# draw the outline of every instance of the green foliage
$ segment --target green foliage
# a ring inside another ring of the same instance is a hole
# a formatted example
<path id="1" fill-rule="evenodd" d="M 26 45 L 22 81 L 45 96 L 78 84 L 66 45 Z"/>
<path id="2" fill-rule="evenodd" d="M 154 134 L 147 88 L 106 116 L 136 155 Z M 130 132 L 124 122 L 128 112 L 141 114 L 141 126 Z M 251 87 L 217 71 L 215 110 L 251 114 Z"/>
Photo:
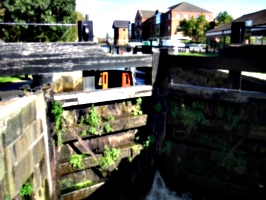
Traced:
<path id="1" fill-rule="evenodd" d="M 192 103 L 192 106 L 189 106 L 185 105 L 181 100 L 180 107 L 182 108 L 178 108 L 178 103 L 176 102 L 170 102 L 170 108 L 171 108 L 170 112 L 173 117 L 174 118 L 175 118 L 179 117 L 182 123 L 185 127 L 188 133 L 194 132 L 198 126 L 199 125 L 208 126 L 209 124 L 209 122 L 205 117 L 202 111 L 204 108 L 204 107 L 203 103 L 195 102 Z"/>
<path id="2" fill-rule="evenodd" d="M 110 124 L 109 123 L 104 126 L 104 130 L 108 133 L 113 131 L 113 129 L 112 129 Z"/>
<path id="3" fill-rule="evenodd" d="M 139 98 L 136 100 L 136 104 L 132 109 L 132 114 L 135 116 L 144 114 L 143 113 L 141 109 L 141 106 L 142 100 L 143 99 Z"/>
<path id="4" fill-rule="evenodd" d="M 73 180 L 69 178 L 66 178 L 60 181 L 60 188 L 68 188 L 72 186 L 74 182 Z"/>
<path id="5" fill-rule="evenodd" d="M 209 122 L 205 117 L 202 111 L 204 107 L 204 105 L 198 102 L 193 102 L 192 107 L 188 107 L 184 105 L 181 108 L 180 114 L 181 120 L 184 125 L 189 133 L 194 132 L 199 124 L 208 126 Z"/>
<path id="6" fill-rule="evenodd" d="M 227 169 L 237 168 L 238 171 L 242 172 L 246 170 L 246 159 L 245 161 L 244 156 L 238 153 L 231 153 L 233 152 L 228 153 L 224 151 L 217 153 L 212 154 L 211 159 L 211 160 L 220 161 L 220 166 Z M 236 155 L 237 154 L 239 155 Z"/>
<path id="7" fill-rule="evenodd" d="M 141 97 L 140 99 L 139 97 L 136 101 L 137 105 L 141 105 L 142 101 Z"/>
<path id="8" fill-rule="evenodd" d="M 51 112 L 52 116 L 54 119 L 54 129 L 56 133 L 57 137 L 57 145 L 59 146 L 63 144 L 62 135 L 63 134 L 62 132 L 64 128 L 63 125 L 63 109 L 61 103 L 57 102 L 59 101 L 54 101 L 52 104 L 52 108 Z"/>
<path id="9" fill-rule="evenodd" d="M 107 169 L 109 167 L 115 164 L 115 161 L 119 158 L 120 152 L 120 150 L 115 148 L 109 148 L 106 144 L 104 147 L 103 156 L 99 158 L 98 162 L 102 171 Z"/>
<path id="10" fill-rule="evenodd" d="M 157 111 L 157 113 L 161 111 L 162 110 L 162 106 L 159 102 L 158 104 L 154 105 L 154 109 L 156 113 Z"/>
<path id="11" fill-rule="evenodd" d="M 82 169 L 84 167 L 83 160 L 85 156 L 84 154 L 73 154 L 75 155 L 71 155 L 69 159 L 69 161 L 72 166 L 73 167 L 78 169 Z"/>
<path id="12" fill-rule="evenodd" d="M 105 125 L 104 128 L 105 132 L 109 133 L 110 132 L 114 131 L 111 127 L 111 126 L 109 123 Z M 108 116 L 108 120 L 111 124 L 114 120 L 116 118 L 112 115 L 109 115 L 111 116 Z"/>
<path id="13" fill-rule="evenodd" d="M 55 125 L 55 131 L 62 130 L 63 116 L 63 109 L 61 103 L 57 102 L 59 101 L 54 101 L 52 104 L 52 108 L 51 113 L 54 119 Z"/>
<path id="14" fill-rule="evenodd" d="M 170 102 L 170 114 L 171 114 L 173 118 L 177 118 L 179 114 L 179 111 L 178 106 L 176 102 Z"/>
<path id="15" fill-rule="evenodd" d="M 229 22 L 233 21 L 233 17 L 226 12 L 228 11 L 225 11 L 221 12 L 217 15 L 216 20 L 217 21 L 216 26 L 221 26 L 219 25 L 225 24 Z"/>
<path id="16" fill-rule="evenodd" d="M 85 136 L 87 133 L 87 131 L 86 130 L 82 130 L 81 135 L 81 136 Z"/>
<path id="17" fill-rule="evenodd" d="M 109 115 L 111 116 L 108 116 L 108 120 L 110 123 L 114 121 L 115 117 L 113 115 Z"/>
<path id="18" fill-rule="evenodd" d="M 6 194 L 4 198 L 4 200 L 11 200 L 10 194 Z"/>
<path id="19" fill-rule="evenodd" d="M 224 108 L 219 106 L 218 109 L 217 114 L 219 118 L 223 118 L 223 117 L 225 113 L 225 109 Z"/>
<path id="20" fill-rule="evenodd" d="M 24 183 L 19 192 L 19 195 L 25 197 L 23 196 L 28 196 L 32 194 L 33 190 L 33 187 L 27 182 L 25 183 Z"/>
<path id="21" fill-rule="evenodd" d="M 57 145 L 60 146 L 63 144 L 62 133 L 63 135 L 62 131 L 57 131 L 56 136 L 57 134 Z"/>
<path id="22" fill-rule="evenodd" d="M 16 82 L 20 80 L 22 80 L 26 77 L 23 75 L 17 75 L 13 76 L 1 76 L 0 79 L 0 83 L 5 83 Z"/>
<path id="23" fill-rule="evenodd" d="M 227 110 L 223 107 L 219 106 L 218 109 L 217 114 L 220 119 L 224 120 L 224 122 L 222 122 L 224 126 L 227 131 L 231 131 L 238 127 L 240 123 L 240 116 L 236 114 L 235 113 L 233 109 L 229 108 L 227 108 Z"/>
<path id="24" fill-rule="evenodd" d="M 139 155 L 141 151 L 141 147 L 137 145 L 133 146 L 132 145 L 132 149 L 136 155 Z"/>
<path id="25" fill-rule="evenodd" d="M 75 184 L 75 189 L 80 189 L 91 186 L 92 184 L 93 186 L 93 181 L 91 180 L 86 180 L 86 181 L 79 183 Z"/>
<path id="26" fill-rule="evenodd" d="M 25 0 L 5 0 L 3 4 L 3 9 L 5 9 L 4 17 L 4 21 L 9 22 L 19 22 L 23 23 L 27 22 L 38 23 L 76 23 L 78 15 L 75 11 L 75 0 L 37 0 L 33 1 Z M 76 39 L 76 27 L 50 26 L 30 26 L 26 25 L 24 26 L 5 26 L 3 30 L 4 36 L 4 40 L 7 42 L 21 42 L 19 41 L 28 42 L 44 42 L 66 41 L 64 42 L 73 41 Z"/>
<path id="27" fill-rule="evenodd" d="M 187 20 L 188 19 L 184 19 L 180 21 L 180 27 L 182 32 L 183 30 L 184 35 L 187 36 L 191 37 L 193 41 L 200 42 L 205 42 L 206 39 L 205 34 L 208 29 L 210 25 L 208 21 L 206 20 L 204 15 L 200 15 L 197 19 L 193 17 Z"/>
<path id="28" fill-rule="evenodd" d="M 4 21 L 5 9 L 3 6 L 2 0 L 0 3 L 0 22 Z"/>
<path id="29" fill-rule="evenodd" d="M 172 155 L 171 154 L 172 148 L 172 142 L 170 141 L 165 141 L 164 145 L 162 149 L 162 153 L 164 153 L 168 156 Z"/>
<path id="30" fill-rule="evenodd" d="M 94 106 L 93 104 L 89 111 L 87 117 L 87 121 L 90 126 L 97 127 L 100 125 L 101 119 L 95 107 Z"/>
<path id="31" fill-rule="evenodd" d="M 100 126 L 101 118 L 98 113 L 95 107 L 94 106 L 93 104 L 89 111 L 87 115 L 87 122 L 90 126 L 89 131 L 89 133 L 96 135 L 100 134 L 97 131 L 97 127 L 99 127 Z"/>
<path id="32" fill-rule="evenodd" d="M 182 159 L 180 156 L 176 156 L 178 157 L 176 158 L 178 163 L 181 163 Z"/>
<path id="33" fill-rule="evenodd" d="M 132 102 L 131 101 L 127 101 L 127 106 L 131 106 L 132 104 Z"/>
<path id="34" fill-rule="evenodd" d="M 235 128 L 239 125 L 240 118 L 239 116 L 234 114 L 233 110 L 229 108 L 228 110 L 227 108 L 227 119 L 228 123 L 225 127 L 226 129 L 230 131 Z"/>
<path id="35" fill-rule="evenodd" d="M 146 141 L 144 141 L 143 145 L 145 149 L 147 149 L 152 145 L 150 144 L 154 144 L 155 140 L 155 137 L 153 135 L 149 135 Z"/>
<path id="36" fill-rule="evenodd" d="M 89 131 L 90 134 L 95 135 L 99 135 L 99 133 L 98 133 L 96 128 L 91 126 L 88 131 Z"/>
<path id="37" fill-rule="evenodd" d="M 84 116 L 81 116 L 79 120 L 79 124 L 82 124 L 80 125 L 84 124 L 84 119 L 85 121 Z"/>

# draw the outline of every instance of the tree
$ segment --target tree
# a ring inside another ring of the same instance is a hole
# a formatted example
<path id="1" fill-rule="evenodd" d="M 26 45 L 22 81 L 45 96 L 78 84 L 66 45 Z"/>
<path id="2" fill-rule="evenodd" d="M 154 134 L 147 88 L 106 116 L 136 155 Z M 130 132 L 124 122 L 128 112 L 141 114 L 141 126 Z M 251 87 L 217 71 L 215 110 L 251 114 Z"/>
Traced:
<path id="1" fill-rule="evenodd" d="M 1 0 L 0 3 L 0 21 L 2 22 L 4 18 L 5 10 L 5 8 L 3 8 L 3 4 Z"/>
<path id="2" fill-rule="evenodd" d="M 198 42 L 204 42 L 206 39 L 205 34 L 209 27 L 209 22 L 206 20 L 204 15 L 200 15 L 197 19 L 193 17 L 190 19 L 189 20 L 185 19 L 181 20 L 179 25 L 185 36 L 187 36 L 191 37 L 193 41 Z"/>
<path id="3" fill-rule="evenodd" d="M 216 21 L 216 26 L 220 26 L 221 25 L 232 21 L 233 19 L 233 17 L 226 12 L 228 11 L 222 11 L 224 12 L 220 12 L 217 16 L 216 19 L 217 23 Z"/>
<path id="4" fill-rule="evenodd" d="M 49 23 L 75 23 L 77 18 L 75 11 L 75 0 L 37 0 L 33 1 L 27 0 L 4 0 L 3 3 L 3 8 L 5 8 L 5 12 L 4 19 L 5 22 L 18 22 Z M 28 42 L 51 41 L 51 42 L 58 41 L 75 41 L 75 32 L 73 27 L 53 26 L 31 26 L 25 25 L 23 26 L 5 26 L 4 35 L 4 41 L 14 42 L 23 41 Z"/>

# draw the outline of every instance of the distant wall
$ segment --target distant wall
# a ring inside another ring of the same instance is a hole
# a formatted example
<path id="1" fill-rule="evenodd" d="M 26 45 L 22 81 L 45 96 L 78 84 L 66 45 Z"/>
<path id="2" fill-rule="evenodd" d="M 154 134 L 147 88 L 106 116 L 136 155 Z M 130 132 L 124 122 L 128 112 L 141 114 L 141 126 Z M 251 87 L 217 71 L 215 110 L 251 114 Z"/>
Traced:
<path id="1" fill-rule="evenodd" d="M 31 94 L 27 96 L 11 100 L 7 102 L 1 102 L 0 107 L 0 140 L 1 138 L 0 147 L 0 199 L 21 199 L 19 193 L 22 186 L 25 182 L 29 182 L 33 187 L 34 190 L 31 196 L 32 199 L 49 199 L 49 195 L 51 197 L 52 188 L 51 175 L 49 163 L 48 138 L 47 134 L 46 113 L 46 104 L 44 100 L 44 96 L 42 92 L 36 92 L 35 94 Z"/>

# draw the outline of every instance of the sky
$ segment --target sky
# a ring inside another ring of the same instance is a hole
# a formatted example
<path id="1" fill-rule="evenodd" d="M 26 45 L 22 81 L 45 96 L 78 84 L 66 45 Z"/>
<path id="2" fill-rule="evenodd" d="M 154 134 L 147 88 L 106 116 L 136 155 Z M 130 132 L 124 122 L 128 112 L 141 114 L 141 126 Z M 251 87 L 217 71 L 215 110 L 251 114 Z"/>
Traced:
<path id="1" fill-rule="evenodd" d="M 161 12 L 165 12 L 167 9 L 169 7 L 182 2 L 183 1 L 171 0 L 130 0 L 132 1 L 124 0 L 76 0 L 76 10 L 84 14 L 89 14 L 89 20 L 93 20 L 93 29 L 95 37 L 105 37 L 107 33 L 112 36 L 114 31 L 112 28 L 113 22 L 115 20 L 125 20 L 129 21 L 133 23 L 137 12 L 137 10 L 158 10 Z M 261 10 L 266 9 L 266 0 L 188 0 L 185 2 L 195 5 L 211 12 L 216 16 L 220 12 L 226 11 L 235 19 L 243 15 Z"/>

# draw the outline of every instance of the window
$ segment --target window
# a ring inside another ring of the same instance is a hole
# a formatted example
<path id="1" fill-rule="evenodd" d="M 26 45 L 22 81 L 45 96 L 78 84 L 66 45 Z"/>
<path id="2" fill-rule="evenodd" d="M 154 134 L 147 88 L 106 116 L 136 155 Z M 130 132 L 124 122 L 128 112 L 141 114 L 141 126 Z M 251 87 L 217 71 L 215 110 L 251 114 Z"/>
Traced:
<path id="1" fill-rule="evenodd" d="M 188 19 L 188 14 L 184 14 L 184 19 Z"/>
<path id="2" fill-rule="evenodd" d="M 209 20 L 209 15 L 205 15 L 205 19 L 208 20 Z"/>
<path id="3" fill-rule="evenodd" d="M 197 20 L 199 18 L 199 14 L 196 14 L 195 17 Z"/>
<path id="4" fill-rule="evenodd" d="M 168 19 L 172 18 L 171 17 L 170 12 L 168 15 Z"/>
<path id="5" fill-rule="evenodd" d="M 125 28 L 122 30 L 125 31 Z"/>
<path id="6" fill-rule="evenodd" d="M 160 24 L 161 22 L 161 13 L 157 13 L 159 14 L 156 14 L 156 24 Z"/>
<path id="7" fill-rule="evenodd" d="M 176 16 L 177 19 L 181 19 L 181 14 L 179 13 L 177 13 Z"/>
<path id="8" fill-rule="evenodd" d="M 170 26 L 168 26 L 168 31 L 170 31 Z"/>

